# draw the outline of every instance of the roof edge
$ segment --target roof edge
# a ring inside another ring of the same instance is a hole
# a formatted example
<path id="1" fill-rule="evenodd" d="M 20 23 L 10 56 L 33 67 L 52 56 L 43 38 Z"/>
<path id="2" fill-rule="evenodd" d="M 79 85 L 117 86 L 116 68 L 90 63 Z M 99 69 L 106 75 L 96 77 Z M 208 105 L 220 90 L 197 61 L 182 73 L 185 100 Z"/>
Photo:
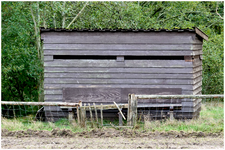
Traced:
<path id="1" fill-rule="evenodd" d="M 200 28 L 195 27 L 195 30 L 196 34 L 197 34 L 201 37 L 207 41 L 208 41 L 208 37 L 204 32 L 199 29 Z"/>
<path id="2" fill-rule="evenodd" d="M 194 32 L 201 37 L 207 41 L 208 41 L 208 36 L 202 31 L 198 28 L 196 27 L 191 28 L 193 29 L 187 28 L 189 29 L 170 29 L 172 30 L 164 29 L 85 29 L 87 28 L 83 29 L 72 29 L 58 28 L 52 29 L 54 28 L 48 28 L 40 27 L 40 33 L 45 32 L 52 32 L 50 31 L 56 32 L 65 31 L 69 32 L 73 31 L 82 32 L 94 32 L 92 31 L 99 32 L 156 32 L 163 31 L 172 32 L 170 31 L 177 32 L 183 32 L 187 31 L 190 32 Z"/>

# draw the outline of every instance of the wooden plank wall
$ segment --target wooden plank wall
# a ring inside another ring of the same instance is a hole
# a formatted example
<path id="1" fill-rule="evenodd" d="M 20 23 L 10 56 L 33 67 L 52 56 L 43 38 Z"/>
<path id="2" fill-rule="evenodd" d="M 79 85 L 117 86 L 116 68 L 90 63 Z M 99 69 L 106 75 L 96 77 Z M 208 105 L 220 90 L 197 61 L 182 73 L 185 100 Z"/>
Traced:
<path id="1" fill-rule="evenodd" d="M 45 101 L 50 102 L 52 101 L 59 102 L 63 101 L 63 97 L 62 93 L 63 88 L 182 88 L 182 94 L 198 94 L 201 92 L 202 68 L 202 63 L 199 56 L 202 55 L 202 40 L 197 37 L 195 33 L 189 32 L 133 32 L 43 32 L 41 35 L 44 45 L 44 77 Z M 89 55 L 108 56 L 182 56 L 193 56 L 195 61 L 175 60 L 126 60 L 118 61 L 111 59 L 110 60 L 70 59 L 65 60 L 61 59 L 53 59 L 57 55 L 68 55 L 85 56 Z M 199 101 L 190 99 L 183 99 L 183 104 L 189 106 L 185 106 L 182 111 L 189 112 L 194 112 L 198 110 L 200 106 L 196 105 Z M 48 108 L 45 111 L 52 110 L 51 114 L 47 113 L 49 117 L 59 109 L 55 107 Z M 62 116 L 66 115 L 62 113 Z"/>

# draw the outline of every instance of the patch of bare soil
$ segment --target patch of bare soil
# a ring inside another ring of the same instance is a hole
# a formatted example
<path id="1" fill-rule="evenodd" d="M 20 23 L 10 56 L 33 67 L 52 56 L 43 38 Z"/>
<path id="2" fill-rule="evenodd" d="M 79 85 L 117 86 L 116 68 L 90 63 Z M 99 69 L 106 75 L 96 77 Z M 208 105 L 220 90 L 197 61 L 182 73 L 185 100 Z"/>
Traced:
<path id="1" fill-rule="evenodd" d="M 71 148 L 76 149 L 152 149 L 163 148 L 170 149 L 168 148 L 177 149 L 192 149 L 196 148 L 203 149 L 208 148 L 206 149 L 223 148 L 224 146 L 224 137 L 223 133 L 212 133 L 194 132 L 190 133 L 173 131 L 169 132 L 138 132 L 134 130 L 128 129 L 118 130 L 111 128 L 106 129 L 97 129 L 87 132 L 73 133 L 72 131 L 63 129 L 64 130 L 56 129 L 49 131 L 39 131 L 35 130 L 19 131 L 14 131 L 2 130 L 1 144 L 1 148 L 13 149 L 16 148 L 22 149 L 25 148 L 39 149 L 50 148 L 60 149 L 59 148 L 67 149 Z"/>

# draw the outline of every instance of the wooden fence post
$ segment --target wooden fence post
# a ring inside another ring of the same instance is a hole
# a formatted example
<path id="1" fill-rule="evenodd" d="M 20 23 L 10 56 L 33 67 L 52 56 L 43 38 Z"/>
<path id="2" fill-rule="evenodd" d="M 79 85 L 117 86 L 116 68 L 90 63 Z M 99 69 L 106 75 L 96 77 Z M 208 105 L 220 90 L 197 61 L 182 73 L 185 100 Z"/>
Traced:
<path id="1" fill-rule="evenodd" d="M 90 116 L 90 120 L 92 124 L 92 127 L 94 127 L 93 119 L 92 115 L 92 111 L 90 105 L 90 103 L 88 103 L 89 107 Z"/>
<path id="2" fill-rule="evenodd" d="M 98 116 L 96 107 L 95 103 L 93 103 L 95 111 L 96 122 L 98 123 Z"/>
<path id="3" fill-rule="evenodd" d="M 119 113 L 119 126 L 123 126 L 123 122 L 121 113 Z"/>
<path id="4" fill-rule="evenodd" d="M 72 122 L 73 120 L 73 113 L 72 108 L 69 108 L 68 111 L 68 118 L 69 122 Z"/>
<path id="5" fill-rule="evenodd" d="M 79 111 L 80 107 L 78 105 L 77 107 L 77 119 L 79 126 L 80 124 L 80 109 Z"/>
<path id="6" fill-rule="evenodd" d="M 137 116 L 137 97 L 133 94 L 129 94 L 128 99 L 128 111 L 127 115 L 128 113 L 127 125 L 130 126 L 134 126 L 136 124 Z"/>
<path id="7" fill-rule="evenodd" d="M 82 107 L 81 105 L 80 110 L 80 123 L 81 127 L 85 127 L 86 117 L 86 112 L 85 107 Z M 86 106 L 86 104 L 83 105 Z"/>
<path id="8" fill-rule="evenodd" d="M 101 102 L 101 111 L 100 109 L 101 115 L 101 124 L 103 127 L 103 106 Z"/>
<path id="9" fill-rule="evenodd" d="M 174 119 L 173 108 L 174 110 L 173 106 L 170 106 L 170 112 L 169 110 L 170 117 L 170 121 L 172 121 Z"/>

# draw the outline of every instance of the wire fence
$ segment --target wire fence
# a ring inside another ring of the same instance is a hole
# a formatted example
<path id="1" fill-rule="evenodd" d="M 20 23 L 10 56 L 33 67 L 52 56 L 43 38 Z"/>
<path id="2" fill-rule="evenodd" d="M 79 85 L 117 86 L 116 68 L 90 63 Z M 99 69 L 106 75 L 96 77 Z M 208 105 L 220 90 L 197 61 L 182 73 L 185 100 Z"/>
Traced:
<path id="1" fill-rule="evenodd" d="M 24 123 L 43 122 L 52 122 L 56 123 L 61 122 L 61 125 L 69 126 L 71 123 L 82 124 L 83 122 L 83 127 L 88 127 L 92 128 L 105 126 L 116 127 L 130 127 L 131 125 L 127 123 L 130 121 L 129 114 L 129 104 L 116 104 L 115 102 L 109 105 L 98 105 L 94 103 L 67 103 L 51 102 L 53 103 L 45 102 L 9 102 L 1 101 L 1 115 L 3 120 L 8 119 L 15 119 L 19 120 Z M 184 95 L 180 96 L 156 95 L 150 95 L 150 97 L 145 95 L 135 95 L 138 102 L 137 105 L 137 112 L 136 117 L 137 125 L 141 125 L 147 128 L 155 121 L 172 121 L 170 120 L 178 121 L 182 121 L 187 123 L 191 123 L 186 120 L 192 120 L 200 122 L 214 121 L 214 123 L 223 123 L 224 109 L 224 104 L 223 95 L 204 95 L 190 96 Z"/>

